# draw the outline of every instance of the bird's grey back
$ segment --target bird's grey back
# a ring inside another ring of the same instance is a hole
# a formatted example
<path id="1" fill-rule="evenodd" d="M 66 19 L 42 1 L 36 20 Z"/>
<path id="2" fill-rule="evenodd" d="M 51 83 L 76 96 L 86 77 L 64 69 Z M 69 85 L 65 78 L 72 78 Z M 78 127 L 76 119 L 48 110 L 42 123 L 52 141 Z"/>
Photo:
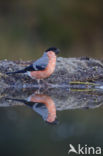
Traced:
<path id="1" fill-rule="evenodd" d="M 40 69 L 45 69 L 47 67 L 49 60 L 47 53 L 44 53 L 42 57 L 37 60 L 33 63 L 33 68 L 38 70 L 38 67 L 42 68 Z"/>

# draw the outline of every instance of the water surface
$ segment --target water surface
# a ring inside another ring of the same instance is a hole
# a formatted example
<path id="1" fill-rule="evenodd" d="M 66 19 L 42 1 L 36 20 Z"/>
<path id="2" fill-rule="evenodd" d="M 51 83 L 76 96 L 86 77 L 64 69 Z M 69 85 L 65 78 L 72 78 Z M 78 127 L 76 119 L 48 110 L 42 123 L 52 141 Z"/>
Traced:
<path id="1" fill-rule="evenodd" d="M 64 156 L 68 155 L 69 144 L 73 144 L 76 148 L 78 144 L 84 145 L 87 144 L 94 147 L 97 146 L 102 146 L 103 142 L 103 134 L 102 136 L 103 128 L 103 122 L 102 113 L 103 115 L 102 99 L 100 95 L 96 93 L 94 94 L 90 92 L 88 93 L 84 93 L 82 98 L 82 93 L 63 91 L 65 95 L 56 96 L 54 95 L 47 95 L 49 93 L 43 93 L 35 94 L 40 95 L 45 95 L 49 96 L 55 102 L 56 110 L 56 114 L 58 122 L 56 124 L 52 124 L 45 122 L 40 114 L 33 110 L 31 106 L 28 106 L 22 102 L 9 99 L 4 99 L 7 98 L 9 94 L 2 98 L 2 103 L 0 103 L 0 140 L 0 152 L 2 156 L 9 155 L 16 155 L 14 156 L 23 155 L 46 155 L 52 155 L 56 156 L 57 155 Z M 21 100 L 27 99 L 28 96 L 27 93 L 22 92 L 22 95 L 21 93 L 14 97 L 13 98 L 12 94 L 10 98 L 23 99 Z M 30 93 L 29 97 L 35 95 L 33 90 L 33 94 Z M 96 98 L 97 99 L 101 99 L 101 101 L 97 102 Z M 82 102 L 84 97 L 84 103 Z M 90 99 L 91 101 L 93 103 L 90 103 Z M 60 105 L 62 101 L 62 106 Z M 30 105 L 31 103 L 27 104 Z M 4 108 L 3 103 L 5 106 Z"/>

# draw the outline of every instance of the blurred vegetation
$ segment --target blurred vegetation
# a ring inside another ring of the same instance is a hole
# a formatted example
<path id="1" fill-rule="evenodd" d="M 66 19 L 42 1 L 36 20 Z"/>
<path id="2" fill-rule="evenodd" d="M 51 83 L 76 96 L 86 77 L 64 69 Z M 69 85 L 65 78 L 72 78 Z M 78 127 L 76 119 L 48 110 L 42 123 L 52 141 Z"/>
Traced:
<path id="1" fill-rule="evenodd" d="M 103 47 L 103 1 L 101 0 L 64 0 L 66 1 L 58 0 L 53 1 L 43 0 L 45 1 L 40 0 L 36 1 L 30 0 L 0 0 L 0 59 L 8 58 L 9 59 L 34 59 L 40 56 L 44 50 L 50 46 L 55 46 L 59 47 L 62 51 L 61 55 L 67 57 L 86 56 L 90 56 L 99 58 L 103 57 L 102 51 Z"/>

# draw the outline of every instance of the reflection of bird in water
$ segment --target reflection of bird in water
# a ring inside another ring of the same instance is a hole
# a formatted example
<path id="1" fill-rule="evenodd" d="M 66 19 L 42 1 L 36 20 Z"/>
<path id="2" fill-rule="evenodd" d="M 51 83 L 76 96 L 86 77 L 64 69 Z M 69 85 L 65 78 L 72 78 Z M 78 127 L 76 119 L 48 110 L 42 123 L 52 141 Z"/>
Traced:
<path id="1" fill-rule="evenodd" d="M 56 113 L 56 109 L 55 104 L 51 97 L 47 95 L 41 94 L 35 94 L 31 95 L 31 96 L 26 99 L 28 100 L 19 99 L 5 98 L 8 100 L 13 100 L 15 101 L 22 102 L 26 105 L 30 107 L 36 112 L 40 115 L 41 115 L 45 122 L 46 121 L 48 123 L 53 124 L 57 124 Z"/>
<path id="2" fill-rule="evenodd" d="M 56 62 L 56 56 L 60 51 L 60 50 L 54 47 L 52 47 L 48 49 L 44 52 L 43 56 L 36 61 L 32 64 L 24 68 L 24 69 L 12 72 L 7 72 L 7 74 L 12 74 L 21 73 L 25 73 L 29 76 L 34 79 L 37 79 L 38 81 L 38 82 L 42 79 L 48 78 L 54 71 L 55 70 Z"/>

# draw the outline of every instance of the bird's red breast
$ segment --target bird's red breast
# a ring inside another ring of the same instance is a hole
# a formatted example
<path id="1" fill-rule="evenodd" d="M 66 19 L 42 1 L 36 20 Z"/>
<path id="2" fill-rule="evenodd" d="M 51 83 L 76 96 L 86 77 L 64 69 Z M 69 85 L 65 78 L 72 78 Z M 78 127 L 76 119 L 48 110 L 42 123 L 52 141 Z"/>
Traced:
<path id="1" fill-rule="evenodd" d="M 47 95 L 41 94 L 35 94 L 30 97 L 30 101 L 35 102 L 46 104 L 45 105 L 48 111 L 48 116 L 46 120 L 46 121 L 51 122 L 55 121 L 56 117 L 56 109 L 55 104 L 51 97 Z"/>
<path id="2" fill-rule="evenodd" d="M 47 67 L 46 66 L 45 70 L 39 71 L 32 71 L 30 74 L 31 77 L 37 79 L 43 79 L 47 78 L 54 72 L 56 64 L 56 56 L 54 52 L 50 51 L 47 53 L 47 55 L 49 59 L 49 61 Z"/>

